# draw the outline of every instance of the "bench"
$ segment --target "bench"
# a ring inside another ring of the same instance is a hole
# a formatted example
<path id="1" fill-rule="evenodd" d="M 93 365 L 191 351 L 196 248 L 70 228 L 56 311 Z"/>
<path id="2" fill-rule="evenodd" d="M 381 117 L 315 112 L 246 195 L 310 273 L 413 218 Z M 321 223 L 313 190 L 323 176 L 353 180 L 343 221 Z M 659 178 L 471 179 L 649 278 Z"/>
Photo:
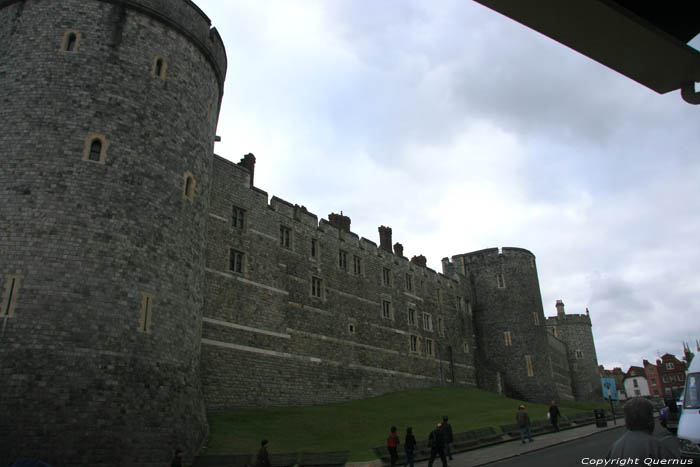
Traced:
<path id="1" fill-rule="evenodd" d="M 567 417 L 569 421 L 577 425 L 581 425 L 590 424 L 595 422 L 595 415 L 591 412 L 580 412 L 572 414 Z"/>
<path id="2" fill-rule="evenodd" d="M 291 467 L 297 465 L 299 457 L 299 453 L 269 453 L 271 467 Z"/>
<path id="3" fill-rule="evenodd" d="M 298 465 L 300 467 L 331 467 L 344 466 L 347 462 L 349 455 L 349 451 L 334 451 L 330 452 L 323 452 L 319 453 L 315 452 L 302 452 Z"/>
<path id="4" fill-rule="evenodd" d="M 195 467 L 244 467 L 252 465 L 254 460 L 252 454 L 234 454 L 230 455 L 223 455 L 211 456 L 197 457 L 192 465 Z"/>

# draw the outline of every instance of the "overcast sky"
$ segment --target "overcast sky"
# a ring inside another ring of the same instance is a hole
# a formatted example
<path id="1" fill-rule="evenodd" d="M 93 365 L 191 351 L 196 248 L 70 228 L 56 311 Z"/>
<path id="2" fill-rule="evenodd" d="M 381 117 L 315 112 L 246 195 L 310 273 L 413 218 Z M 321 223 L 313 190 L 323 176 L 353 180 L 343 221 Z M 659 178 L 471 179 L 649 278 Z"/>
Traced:
<path id="1" fill-rule="evenodd" d="M 352 219 L 352 231 L 378 243 L 378 225 L 393 227 L 393 241 L 403 243 L 406 256 L 425 255 L 431 268 L 441 272 L 441 258 L 491 247 L 523 247 L 536 255 L 545 315 L 556 315 L 555 299 L 563 299 L 568 313 L 583 313 L 589 307 L 599 363 L 607 367 L 637 365 L 667 352 L 682 356 L 682 342 L 700 339 L 700 107 L 684 103 L 678 91 L 660 95 L 542 35 L 476 3 L 464 0 L 405 0 L 247 1 L 195 0 L 221 34 L 227 49 L 228 71 L 218 130 L 217 154 L 237 162 L 249 151 L 256 155 L 255 184 L 270 194 L 306 207 L 321 218 L 341 210 Z"/>

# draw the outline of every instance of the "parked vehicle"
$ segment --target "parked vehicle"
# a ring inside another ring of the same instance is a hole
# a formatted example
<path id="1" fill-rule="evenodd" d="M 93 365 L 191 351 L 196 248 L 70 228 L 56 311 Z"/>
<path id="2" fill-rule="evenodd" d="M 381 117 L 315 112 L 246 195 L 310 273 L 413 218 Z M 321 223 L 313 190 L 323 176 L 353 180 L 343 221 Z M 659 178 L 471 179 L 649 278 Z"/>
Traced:
<path id="1" fill-rule="evenodd" d="M 700 459 L 700 358 L 694 358 L 691 362 L 686 375 L 686 384 L 683 396 L 682 412 L 678 426 L 677 434 L 683 458 Z"/>

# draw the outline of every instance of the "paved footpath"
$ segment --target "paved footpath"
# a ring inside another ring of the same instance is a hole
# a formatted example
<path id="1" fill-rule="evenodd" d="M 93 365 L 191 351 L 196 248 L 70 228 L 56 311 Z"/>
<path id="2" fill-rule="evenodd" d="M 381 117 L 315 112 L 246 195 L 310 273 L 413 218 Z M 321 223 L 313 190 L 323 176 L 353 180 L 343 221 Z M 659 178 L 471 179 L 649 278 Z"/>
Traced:
<path id="1" fill-rule="evenodd" d="M 598 427 L 594 424 L 540 435 L 533 437 L 533 442 L 522 443 L 519 439 L 469 451 L 453 454 L 453 460 L 448 462 L 449 467 L 472 466 L 484 465 L 563 443 L 590 436 L 603 431 L 624 427 L 624 420 L 618 419 L 616 426 L 609 420 L 607 427 Z M 377 459 L 376 461 L 347 463 L 345 467 L 379 467 L 383 464 Z M 428 464 L 427 460 L 414 463 L 416 467 L 424 467 Z M 441 467 L 439 456 L 432 467 Z"/>

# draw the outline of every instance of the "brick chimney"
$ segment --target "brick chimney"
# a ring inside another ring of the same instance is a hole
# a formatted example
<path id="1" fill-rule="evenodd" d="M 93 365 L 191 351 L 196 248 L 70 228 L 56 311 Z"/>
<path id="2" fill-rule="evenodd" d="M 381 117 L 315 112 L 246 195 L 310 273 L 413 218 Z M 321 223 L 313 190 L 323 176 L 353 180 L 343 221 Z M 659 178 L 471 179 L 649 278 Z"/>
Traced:
<path id="1" fill-rule="evenodd" d="M 562 300 L 556 300 L 556 304 L 557 314 L 558 317 L 563 317 L 565 314 L 564 308 L 564 304 Z"/>
<path id="2" fill-rule="evenodd" d="M 398 257 L 403 257 L 403 245 L 397 242 L 397 243 L 394 244 L 394 251 L 395 255 L 400 256 Z"/>
<path id="3" fill-rule="evenodd" d="M 328 215 L 328 219 L 330 224 L 338 229 L 343 231 L 350 232 L 351 219 L 347 216 L 343 215 L 342 210 L 340 214 L 332 213 Z"/>
<path id="4" fill-rule="evenodd" d="M 250 186 L 253 187 L 254 176 L 254 172 L 256 160 L 255 156 L 251 153 L 247 153 L 241 160 L 238 165 L 242 166 L 248 170 L 250 174 Z"/>
<path id="5" fill-rule="evenodd" d="M 427 258 L 423 255 L 419 255 L 417 256 L 413 256 L 410 261 L 415 264 L 421 266 L 426 267 L 427 263 Z"/>
<path id="6" fill-rule="evenodd" d="M 392 251 L 392 229 L 389 227 L 382 226 L 378 227 L 380 239 L 380 248 L 384 249 L 390 252 Z"/>

